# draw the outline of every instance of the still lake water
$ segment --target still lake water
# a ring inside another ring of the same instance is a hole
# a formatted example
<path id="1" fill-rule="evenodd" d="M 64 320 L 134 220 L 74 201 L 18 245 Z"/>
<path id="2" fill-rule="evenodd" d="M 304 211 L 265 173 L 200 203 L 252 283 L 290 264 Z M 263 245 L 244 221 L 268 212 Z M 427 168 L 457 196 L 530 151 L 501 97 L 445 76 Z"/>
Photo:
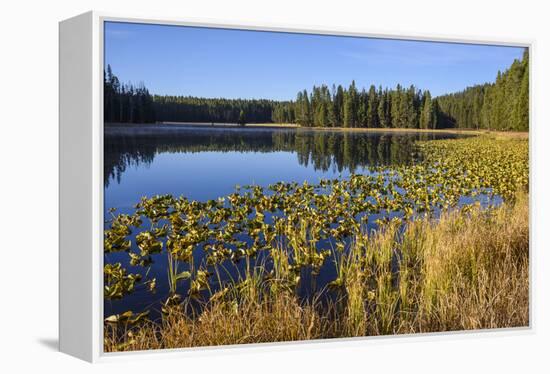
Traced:
<path id="1" fill-rule="evenodd" d="M 280 181 L 316 184 L 321 179 L 346 177 L 353 173 L 368 173 L 369 166 L 407 163 L 412 161 L 414 141 L 456 137 L 452 134 L 376 132 L 349 132 L 309 130 L 304 129 L 178 127 L 106 127 L 104 137 L 104 187 L 105 221 L 109 219 L 108 209 L 115 208 L 117 213 L 132 213 L 134 205 L 144 196 L 150 197 L 159 194 L 171 194 L 175 196 L 184 196 L 191 200 L 207 201 L 235 192 L 235 186 L 256 185 L 266 186 Z M 157 291 L 153 295 L 143 286 L 121 300 L 105 301 L 104 316 L 131 310 L 137 312 L 151 308 L 153 318 L 158 317 L 159 305 L 168 295 L 166 254 L 153 255 L 154 260 L 147 278 L 157 278 Z M 130 266 L 126 252 L 107 254 L 104 262 L 120 262 L 131 272 L 144 274 L 143 268 Z M 330 266 L 324 266 L 319 277 L 319 283 L 334 278 L 334 269 Z M 177 291 L 184 295 L 188 291 L 183 287 Z"/>

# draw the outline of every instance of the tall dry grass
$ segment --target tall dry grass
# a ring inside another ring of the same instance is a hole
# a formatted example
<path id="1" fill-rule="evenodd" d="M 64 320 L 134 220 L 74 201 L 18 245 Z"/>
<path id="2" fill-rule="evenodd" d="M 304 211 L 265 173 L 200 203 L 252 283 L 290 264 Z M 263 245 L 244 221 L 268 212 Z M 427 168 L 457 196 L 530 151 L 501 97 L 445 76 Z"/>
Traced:
<path id="1" fill-rule="evenodd" d="M 275 277 L 265 282 L 261 271 L 252 272 L 252 276 L 215 297 L 196 315 L 188 313 L 183 306 L 172 307 L 161 323 L 146 322 L 136 326 L 105 326 L 105 351 L 138 350 L 301 340 L 340 337 L 496 328 L 526 326 L 529 322 L 529 247 L 528 196 L 522 193 L 513 202 L 490 210 L 474 208 L 469 212 L 457 211 L 445 214 L 439 219 L 418 219 L 409 223 L 403 231 L 396 222 L 372 235 L 366 233 L 356 239 L 350 249 L 339 257 L 339 281 L 336 293 L 340 296 L 328 305 L 315 300 L 300 301 L 288 284 L 290 274 L 285 250 L 279 247 L 275 265 Z"/>

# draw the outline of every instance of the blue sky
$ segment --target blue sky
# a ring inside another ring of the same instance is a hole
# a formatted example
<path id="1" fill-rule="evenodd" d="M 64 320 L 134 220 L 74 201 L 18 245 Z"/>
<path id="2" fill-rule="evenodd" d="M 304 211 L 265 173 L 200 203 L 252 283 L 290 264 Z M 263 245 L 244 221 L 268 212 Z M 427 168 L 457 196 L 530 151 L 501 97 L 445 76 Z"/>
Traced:
<path id="1" fill-rule="evenodd" d="M 144 83 L 152 94 L 160 94 L 234 98 L 263 98 L 281 100 L 294 99 L 298 91 L 322 84 L 348 86 L 354 79 L 357 86 L 367 88 L 372 85 L 394 88 L 398 83 L 404 86 L 414 85 L 421 89 L 429 89 L 434 96 L 457 91 L 475 84 L 494 81 L 498 70 L 504 70 L 517 58 L 521 58 L 523 48 L 511 47 L 349 37 L 251 31 L 111 22 L 105 23 L 105 63 L 110 64 L 114 72 L 123 82 Z"/>

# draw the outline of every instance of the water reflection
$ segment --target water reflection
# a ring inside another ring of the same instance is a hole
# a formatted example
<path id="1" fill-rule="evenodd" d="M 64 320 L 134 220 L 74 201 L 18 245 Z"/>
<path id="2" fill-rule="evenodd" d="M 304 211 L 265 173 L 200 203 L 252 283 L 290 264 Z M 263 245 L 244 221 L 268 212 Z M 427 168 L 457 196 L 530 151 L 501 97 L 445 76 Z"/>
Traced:
<path id="1" fill-rule="evenodd" d="M 232 152 L 247 153 L 291 152 L 296 154 L 298 164 L 307 167 L 311 167 L 316 171 L 332 171 L 333 173 L 356 172 L 358 168 L 364 168 L 370 165 L 384 165 L 410 163 L 414 140 L 426 140 L 453 136 L 429 133 L 416 134 L 410 133 L 373 132 L 365 133 L 305 130 L 265 129 L 175 128 L 177 129 L 148 127 L 139 129 L 122 127 L 120 128 L 107 128 L 105 132 L 104 179 L 106 187 L 113 181 L 120 183 L 121 177 L 130 166 L 150 165 L 157 155 L 168 153 Z"/>

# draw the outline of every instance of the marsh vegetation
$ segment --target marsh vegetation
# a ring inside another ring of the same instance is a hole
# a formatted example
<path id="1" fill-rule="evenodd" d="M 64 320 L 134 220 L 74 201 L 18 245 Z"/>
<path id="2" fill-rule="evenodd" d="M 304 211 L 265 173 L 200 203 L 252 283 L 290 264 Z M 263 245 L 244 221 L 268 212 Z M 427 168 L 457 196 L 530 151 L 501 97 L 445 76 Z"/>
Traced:
<path id="1" fill-rule="evenodd" d="M 521 326 L 529 324 L 528 140 L 479 136 L 466 138 L 429 140 L 410 139 L 406 154 L 396 162 L 373 162 L 347 169 L 345 174 L 301 183 L 280 181 L 234 187 L 233 191 L 204 200 L 169 194 L 142 197 L 133 208 L 107 211 L 104 244 L 105 256 L 104 287 L 105 305 L 132 305 L 127 303 L 115 304 L 136 295 L 163 295 L 141 304 L 141 309 L 105 314 L 105 351 L 133 350 L 248 343 Z M 372 146 L 360 147 L 365 152 L 372 152 Z M 355 155 L 344 147 L 342 154 Z M 325 158 L 323 165 L 336 158 Z"/>

